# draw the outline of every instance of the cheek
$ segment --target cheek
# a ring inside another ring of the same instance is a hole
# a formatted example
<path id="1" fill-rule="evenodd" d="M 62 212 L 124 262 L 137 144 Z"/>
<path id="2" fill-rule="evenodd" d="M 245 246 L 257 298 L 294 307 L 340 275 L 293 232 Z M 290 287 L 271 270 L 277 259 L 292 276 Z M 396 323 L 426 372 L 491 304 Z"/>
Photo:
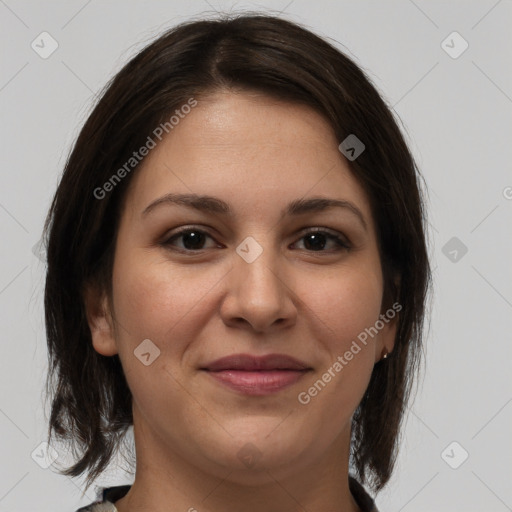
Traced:
<path id="1" fill-rule="evenodd" d="M 201 301 L 208 291 L 207 282 L 196 282 L 188 275 L 178 271 L 170 265 L 168 261 L 156 260 L 150 261 L 144 251 L 134 251 L 132 257 L 119 258 L 114 268 L 113 279 L 114 307 L 117 325 L 116 340 L 124 373 L 135 402 L 139 404 L 139 409 L 147 411 L 148 404 L 158 403 L 158 409 L 170 406 L 174 398 L 182 393 L 176 370 L 189 343 L 196 336 L 200 323 L 197 316 L 201 311 Z M 165 398 L 161 395 L 162 385 L 166 390 Z"/>
<path id="2" fill-rule="evenodd" d="M 124 336 L 131 344 L 141 338 L 160 339 L 164 332 L 183 315 L 186 305 L 183 300 L 178 303 L 176 294 L 170 286 L 165 286 L 166 279 L 163 275 L 156 281 L 150 271 L 144 268 L 139 268 L 135 265 L 125 271 L 120 267 L 118 274 L 114 279 L 114 286 L 115 308 L 117 319 L 124 329 Z"/>
<path id="3" fill-rule="evenodd" d="M 313 278 L 304 283 L 304 290 L 301 294 L 307 306 L 325 325 L 329 333 L 329 344 L 338 350 L 343 350 L 354 339 L 368 327 L 374 325 L 378 318 L 380 313 L 383 289 L 382 277 L 379 269 L 369 265 L 363 265 L 344 268 L 322 280 L 320 286 L 313 284 Z"/>
<path id="4" fill-rule="evenodd" d="M 133 257 L 116 262 L 114 270 L 114 307 L 117 321 L 120 327 L 118 334 L 120 352 L 132 352 L 144 339 L 150 339 L 163 351 L 180 352 L 189 338 L 193 336 L 202 304 L 208 297 L 208 293 L 219 279 L 211 276 L 175 268 L 167 260 L 148 261 L 142 250 L 138 256 L 136 251 Z"/>
<path id="5" fill-rule="evenodd" d="M 132 249 L 127 256 L 119 257 L 114 268 L 114 292 L 116 312 L 138 328 L 150 328 L 151 332 L 162 332 L 185 317 L 199 306 L 204 297 L 212 290 L 223 274 L 222 268 L 212 270 L 205 267 L 201 268 L 197 265 L 184 265 L 174 264 L 165 256 L 165 252 L 157 253 L 153 248 L 149 251 L 142 249 Z"/>
<path id="6" fill-rule="evenodd" d="M 308 310 L 313 311 L 318 322 L 315 329 L 318 342 L 327 354 L 313 379 L 309 379 L 303 390 L 308 396 L 304 396 L 319 417 L 327 420 L 334 430 L 348 419 L 359 403 L 367 387 L 373 370 L 375 353 L 374 348 L 376 337 L 369 336 L 366 330 L 375 324 L 379 317 L 382 297 L 382 277 L 378 267 L 366 265 L 360 267 L 354 266 L 338 271 L 328 279 L 322 281 L 322 286 L 310 287 L 310 293 L 302 292 Z M 313 283 L 308 280 L 304 287 Z"/>

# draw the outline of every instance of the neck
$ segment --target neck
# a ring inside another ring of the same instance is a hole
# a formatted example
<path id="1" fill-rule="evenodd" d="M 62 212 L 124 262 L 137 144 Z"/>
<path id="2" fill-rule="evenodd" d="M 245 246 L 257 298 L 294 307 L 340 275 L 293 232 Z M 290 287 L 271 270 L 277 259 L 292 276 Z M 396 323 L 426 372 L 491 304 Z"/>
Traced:
<path id="1" fill-rule="evenodd" d="M 157 512 L 187 511 L 192 512 L 238 512 L 243 506 L 244 512 L 286 512 L 328 510 L 343 512 L 361 512 L 348 487 L 348 467 L 350 432 L 349 425 L 328 452 L 317 460 L 304 464 L 299 463 L 265 469 L 243 476 L 235 470 L 220 467 L 218 471 L 206 470 L 174 451 L 139 421 L 134 407 L 134 431 L 137 463 L 134 483 L 126 496 L 115 503 L 119 512 L 140 512 L 150 510 Z"/>

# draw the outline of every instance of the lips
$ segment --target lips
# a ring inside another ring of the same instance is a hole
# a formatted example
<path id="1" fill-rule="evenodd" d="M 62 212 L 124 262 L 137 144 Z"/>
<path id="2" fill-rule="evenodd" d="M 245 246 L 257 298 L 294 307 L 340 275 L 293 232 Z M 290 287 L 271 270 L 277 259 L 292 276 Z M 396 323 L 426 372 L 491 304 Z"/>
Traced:
<path id="1" fill-rule="evenodd" d="M 305 363 L 290 356 L 278 354 L 272 354 L 264 356 L 253 356 L 246 354 L 237 354 L 219 359 L 201 368 L 217 382 L 239 393 L 247 395 L 260 396 L 268 395 L 279 391 L 292 385 L 302 378 L 304 374 L 313 369 Z"/>
<path id="2" fill-rule="evenodd" d="M 280 370 L 296 370 L 298 371 L 311 369 L 307 364 L 290 356 L 278 354 L 271 354 L 264 356 L 252 356 L 248 354 L 236 354 L 230 356 L 224 357 L 206 365 L 203 369 L 210 371 L 219 371 L 232 370 L 247 371 Z"/>

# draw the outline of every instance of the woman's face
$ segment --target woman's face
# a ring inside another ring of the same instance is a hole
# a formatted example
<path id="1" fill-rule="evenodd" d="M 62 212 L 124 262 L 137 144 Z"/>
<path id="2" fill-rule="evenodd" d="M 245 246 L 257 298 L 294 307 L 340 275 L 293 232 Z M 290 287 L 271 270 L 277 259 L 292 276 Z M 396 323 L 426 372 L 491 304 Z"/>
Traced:
<path id="1" fill-rule="evenodd" d="M 109 328 L 110 320 L 99 313 L 90 321 L 95 349 L 106 356 L 118 353 L 133 397 L 135 433 L 139 459 L 142 444 L 155 455 L 177 456 L 209 472 L 236 468 L 230 479 L 249 480 L 259 477 L 258 468 L 272 469 L 274 475 L 347 456 L 351 418 L 366 389 L 375 363 L 384 349 L 392 351 L 396 320 L 382 321 L 383 280 L 374 224 L 367 195 L 351 174 L 328 122 L 307 107 L 283 103 L 257 93 L 218 93 L 199 102 L 148 155 L 129 187 L 118 233 L 113 274 L 113 311 L 115 331 Z M 317 199 L 339 202 L 336 207 Z"/>

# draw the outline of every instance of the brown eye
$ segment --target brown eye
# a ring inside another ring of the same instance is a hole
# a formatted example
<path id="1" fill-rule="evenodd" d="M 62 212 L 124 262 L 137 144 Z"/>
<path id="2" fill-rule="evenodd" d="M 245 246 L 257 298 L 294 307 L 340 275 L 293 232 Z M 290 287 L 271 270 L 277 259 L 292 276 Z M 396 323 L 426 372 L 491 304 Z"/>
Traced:
<path id="1" fill-rule="evenodd" d="M 346 241 L 336 234 L 333 234 L 319 229 L 317 230 L 310 231 L 302 236 L 300 240 L 304 240 L 304 249 L 308 251 L 317 252 L 325 252 L 335 250 L 349 249 L 350 245 Z"/>
<path id="2" fill-rule="evenodd" d="M 196 251 L 205 249 L 204 245 L 205 245 L 207 239 L 209 238 L 213 240 L 206 232 L 195 228 L 186 228 L 174 234 L 163 243 L 164 246 L 172 246 L 185 251 Z M 182 240 L 177 246 L 175 242 Z"/>

